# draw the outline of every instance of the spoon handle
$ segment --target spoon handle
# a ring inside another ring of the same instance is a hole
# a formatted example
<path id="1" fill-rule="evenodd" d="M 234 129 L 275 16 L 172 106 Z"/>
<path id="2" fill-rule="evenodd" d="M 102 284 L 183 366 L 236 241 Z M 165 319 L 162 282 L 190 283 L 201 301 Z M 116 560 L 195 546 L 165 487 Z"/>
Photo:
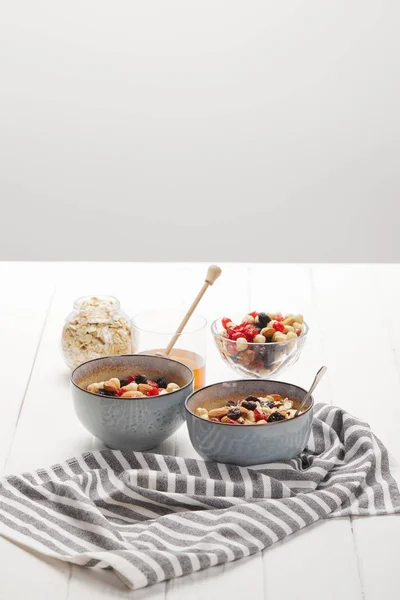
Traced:
<path id="1" fill-rule="evenodd" d="M 300 412 L 312 394 L 314 390 L 326 372 L 327 371 L 327 367 L 326 366 L 322 366 L 318 371 L 311 386 L 309 390 L 303 399 L 294 416 L 297 417 Z"/>

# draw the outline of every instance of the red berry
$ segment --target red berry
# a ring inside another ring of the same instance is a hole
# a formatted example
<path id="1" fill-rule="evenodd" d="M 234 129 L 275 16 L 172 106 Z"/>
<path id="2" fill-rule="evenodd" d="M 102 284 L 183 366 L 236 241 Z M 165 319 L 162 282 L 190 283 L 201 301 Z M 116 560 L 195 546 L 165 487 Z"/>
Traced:
<path id="1" fill-rule="evenodd" d="M 235 341 L 239 338 L 245 337 L 245 335 L 243 331 L 236 331 L 231 334 L 230 339 L 233 339 L 231 340 Z"/>
<path id="2" fill-rule="evenodd" d="M 230 419 L 227 421 L 229 424 L 239 425 L 239 423 L 237 421 Z"/>
<path id="3" fill-rule="evenodd" d="M 254 411 L 254 414 L 256 422 L 257 422 L 261 420 L 267 420 L 267 418 L 264 412 L 260 411 L 257 407 Z"/>
<path id="4" fill-rule="evenodd" d="M 231 319 L 229 318 L 223 318 L 222 321 L 222 325 L 226 330 L 227 328 L 227 324 L 231 322 Z"/>
<path id="5" fill-rule="evenodd" d="M 278 315 L 273 318 L 277 321 L 279 321 L 279 322 L 284 320 L 284 317 L 282 315 Z"/>
<path id="6" fill-rule="evenodd" d="M 129 383 L 132 383 L 135 379 L 135 377 L 133 376 L 128 376 L 127 379 Z"/>
<path id="7" fill-rule="evenodd" d="M 155 381 L 149 380 L 148 380 L 147 384 L 155 388 L 156 388 L 160 387 L 158 385 Z"/>
<path id="8" fill-rule="evenodd" d="M 280 322 L 274 322 L 273 325 L 273 329 L 274 327 L 275 331 L 282 332 L 284 332 L 285 326 Z"/>
<path id="9" fill-rule="evenodd" d="M 244 337 L 245 337 L 247 341 L 251 342 L 256 335 L 258 335 L 259 332 L 257 328 L 250 324 L 248 324 L 244 329 Z"/>
<path id="10" fill-rule="evenodd" d="M 259 313 L 256 311 L 254 311 L 248 314 L 254 317 L 252 318 L 256 318 L 257 317 Z"/>
<path id="11" fill-rule="evenodd" d="M 152 387 L 151 389 L 147 391 L 146 395 L 149 396 L 154 396 L 159 395 L 159 393 L 158 388 Z"/>
<path id="12" fill-rule="evenodd" d="M 122 396 L 123 392 L 124 394 L 126 390 L 124 390 L 121 388 L 119 389 L 117 389 L 116 392 L 118 396 Z"/>

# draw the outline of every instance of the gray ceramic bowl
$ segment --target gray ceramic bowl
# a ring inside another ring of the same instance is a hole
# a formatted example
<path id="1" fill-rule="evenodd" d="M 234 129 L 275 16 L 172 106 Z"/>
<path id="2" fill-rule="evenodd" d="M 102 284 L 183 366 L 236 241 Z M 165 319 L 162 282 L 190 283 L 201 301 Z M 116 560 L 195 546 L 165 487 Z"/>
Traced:
<path id="1" fill-rule="evenodd" d="M 193 372 L 185 365 L 169 358 L 146 355 L 120 355 L 100 358 L 88 361 L 77 367 L 71 374 L 71 384 L 75 410 L 80 421 L 88 431 L 101 440 L 108 446 L 115 449 L 127 449 L 141 451 L 152 449 L 175 432 L 184 420 L 184 402 L 193 389 Z M 86 388 L 90 383 L 107 380 L 113 377 L 123 378 L 135 373 L 141 373 L 153 379 L 163 376 L 181 386 L 180 390 L 159 396 L 140 398 L 120 398 L 106 397 L 88 392 Z"/>
<path id="2" fill-rule="evenodd" d="M 195 415 L 194 411 L 199 407 L 210 409 L 223 406 L 228 399 L 240 399 L 249 395 L 264 396 L 274 393 L 293 399 L 303 399 L 307 391 L 297 386 L 282 382 L 263 380 L 238 380 L 219 383 L 199 389 L 186 399 L 185 403 L 187 424 L 191 441 L 195 449 L 202 458 L 218 462 L 247 466 L 290 459 L 299 455 L 306 445 L 310 432 L 313 415 L 313 397 L 310 398 L 305 408 L 305 412 L 295 418 L 260 426 L 245 425 L 241 426 L 205 420 Z"/>

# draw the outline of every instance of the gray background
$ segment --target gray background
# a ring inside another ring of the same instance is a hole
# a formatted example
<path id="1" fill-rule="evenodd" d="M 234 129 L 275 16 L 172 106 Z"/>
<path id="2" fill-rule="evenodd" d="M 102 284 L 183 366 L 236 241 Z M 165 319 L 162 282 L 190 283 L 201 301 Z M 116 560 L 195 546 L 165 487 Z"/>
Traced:
<path id="1" fill-rule="evenodd" d="M 398 0 L 275 1 L 258 0 L 78 0 L 3 0 L 0 23 L 0 195 L 2 206 L 0 259 L 89 260 L 382 261 L 400 261 L 398 230 L 400 94 L 399 78 L 400 46 L 398 31 L 400 8 Z"/>

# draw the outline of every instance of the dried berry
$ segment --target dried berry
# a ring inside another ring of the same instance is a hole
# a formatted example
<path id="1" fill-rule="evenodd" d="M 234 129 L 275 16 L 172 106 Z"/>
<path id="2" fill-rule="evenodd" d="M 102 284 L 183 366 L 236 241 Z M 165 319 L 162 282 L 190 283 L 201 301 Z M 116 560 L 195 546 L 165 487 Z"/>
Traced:
<path id="1" fill-rule="evenodd" d="M 273 323 L 273 327 L 277 332 L 281 332 L 283 333 L 285 329 L 285 327 L 282 322 L 281 322 L 278 321 Z"/>
<path id="2" fill-rule="evenodd" d="M 227 329 L 227 327 L 226 327 L 228 323 L 232 322 L 233 321 L 229 318 L 223 318 L 222 321 L 222 326 L 225 328 L 223 329 Z"/>
<path id="3" fill-rule="evenodd" d="M 230 407 L 237 406 L 237 401 L 229 400 L 226 402 L 226 406 L 232 406 Z"/>
<path id="4" fill-rule="evenodd" d="M 231 408 L 228 412 L 226 416 L 230 419 L 235 421 L 241 416 L 241 412 L 239 408 Z"/>
<path id="5" fill-rule="evenodd" d="M 164 389 L 167 387 L 168 383 L 165 377 L 161 377 L 155 380 L 159 388 L 163 388 Z"/>
<path id="6" fill-rule="evenodd" d="M 154 387 L 150 387 L 152 388 L 148 390 L 146 394 L 146 396 L 157 396 L 159 395 L 159 391 L 158 388 Z"/>
<path id="7" fill-rule="evenodd" d="M 285 420 L 285 416 L 278 412 L 274 412 L 268 417 L 267 422 L 275 422 L 283 420 Z"/>
<path id="8" fill-rule="evenodd" d="M 147 384 L 148 379 L 143 375 L 142 375 L 138 374 L 140 375 L 136 375 L 134 381 L 138 384 Z"/>
<path id="9" fill-rule="evenodd" d="M 266 327 L 267 325 L 271 320 L 269 316 L 266 313 L 262 312 L 258 314 L 258 325 L 262 328 Z"/>
<path id="10" fill-rule="evenodd" d="M 252 395 L 250 395 L 245 398 L 245 401 L 253 401 L 257 402 L 259 401 L 258 398 Z"/>
<path id="11" fill-rule="evenodd" d="M 260 421 L 261 420 L 266 420 L 266 416 L 265 413 L 257 408 L 254 410 L 254 414 L 256 422 Z"/>
<path id="12" fill-rule="evenodd" d="M 129 378 L 125 378 L 120 380 L 120 386 L 122 387 L 124 387 L 130 384 L 133 379 L 133 377 L 131 381 L 129 381 Z"/>
<path id="13" fill-rule="evenodd" d="M 247 400 L 247 399 L 242 402 L 242 406 L 248 410 L 255 410 L 255 409 L 257 406 L 257 402 L 252 400 Z"/>
<path id="14" fill-rule="evenodd" d="M 109 396 L 114 397 L 117 395 L 116 391 L 111 391 L 103 389 L 99 389 L 97 393 L 104 396 Z"/>

